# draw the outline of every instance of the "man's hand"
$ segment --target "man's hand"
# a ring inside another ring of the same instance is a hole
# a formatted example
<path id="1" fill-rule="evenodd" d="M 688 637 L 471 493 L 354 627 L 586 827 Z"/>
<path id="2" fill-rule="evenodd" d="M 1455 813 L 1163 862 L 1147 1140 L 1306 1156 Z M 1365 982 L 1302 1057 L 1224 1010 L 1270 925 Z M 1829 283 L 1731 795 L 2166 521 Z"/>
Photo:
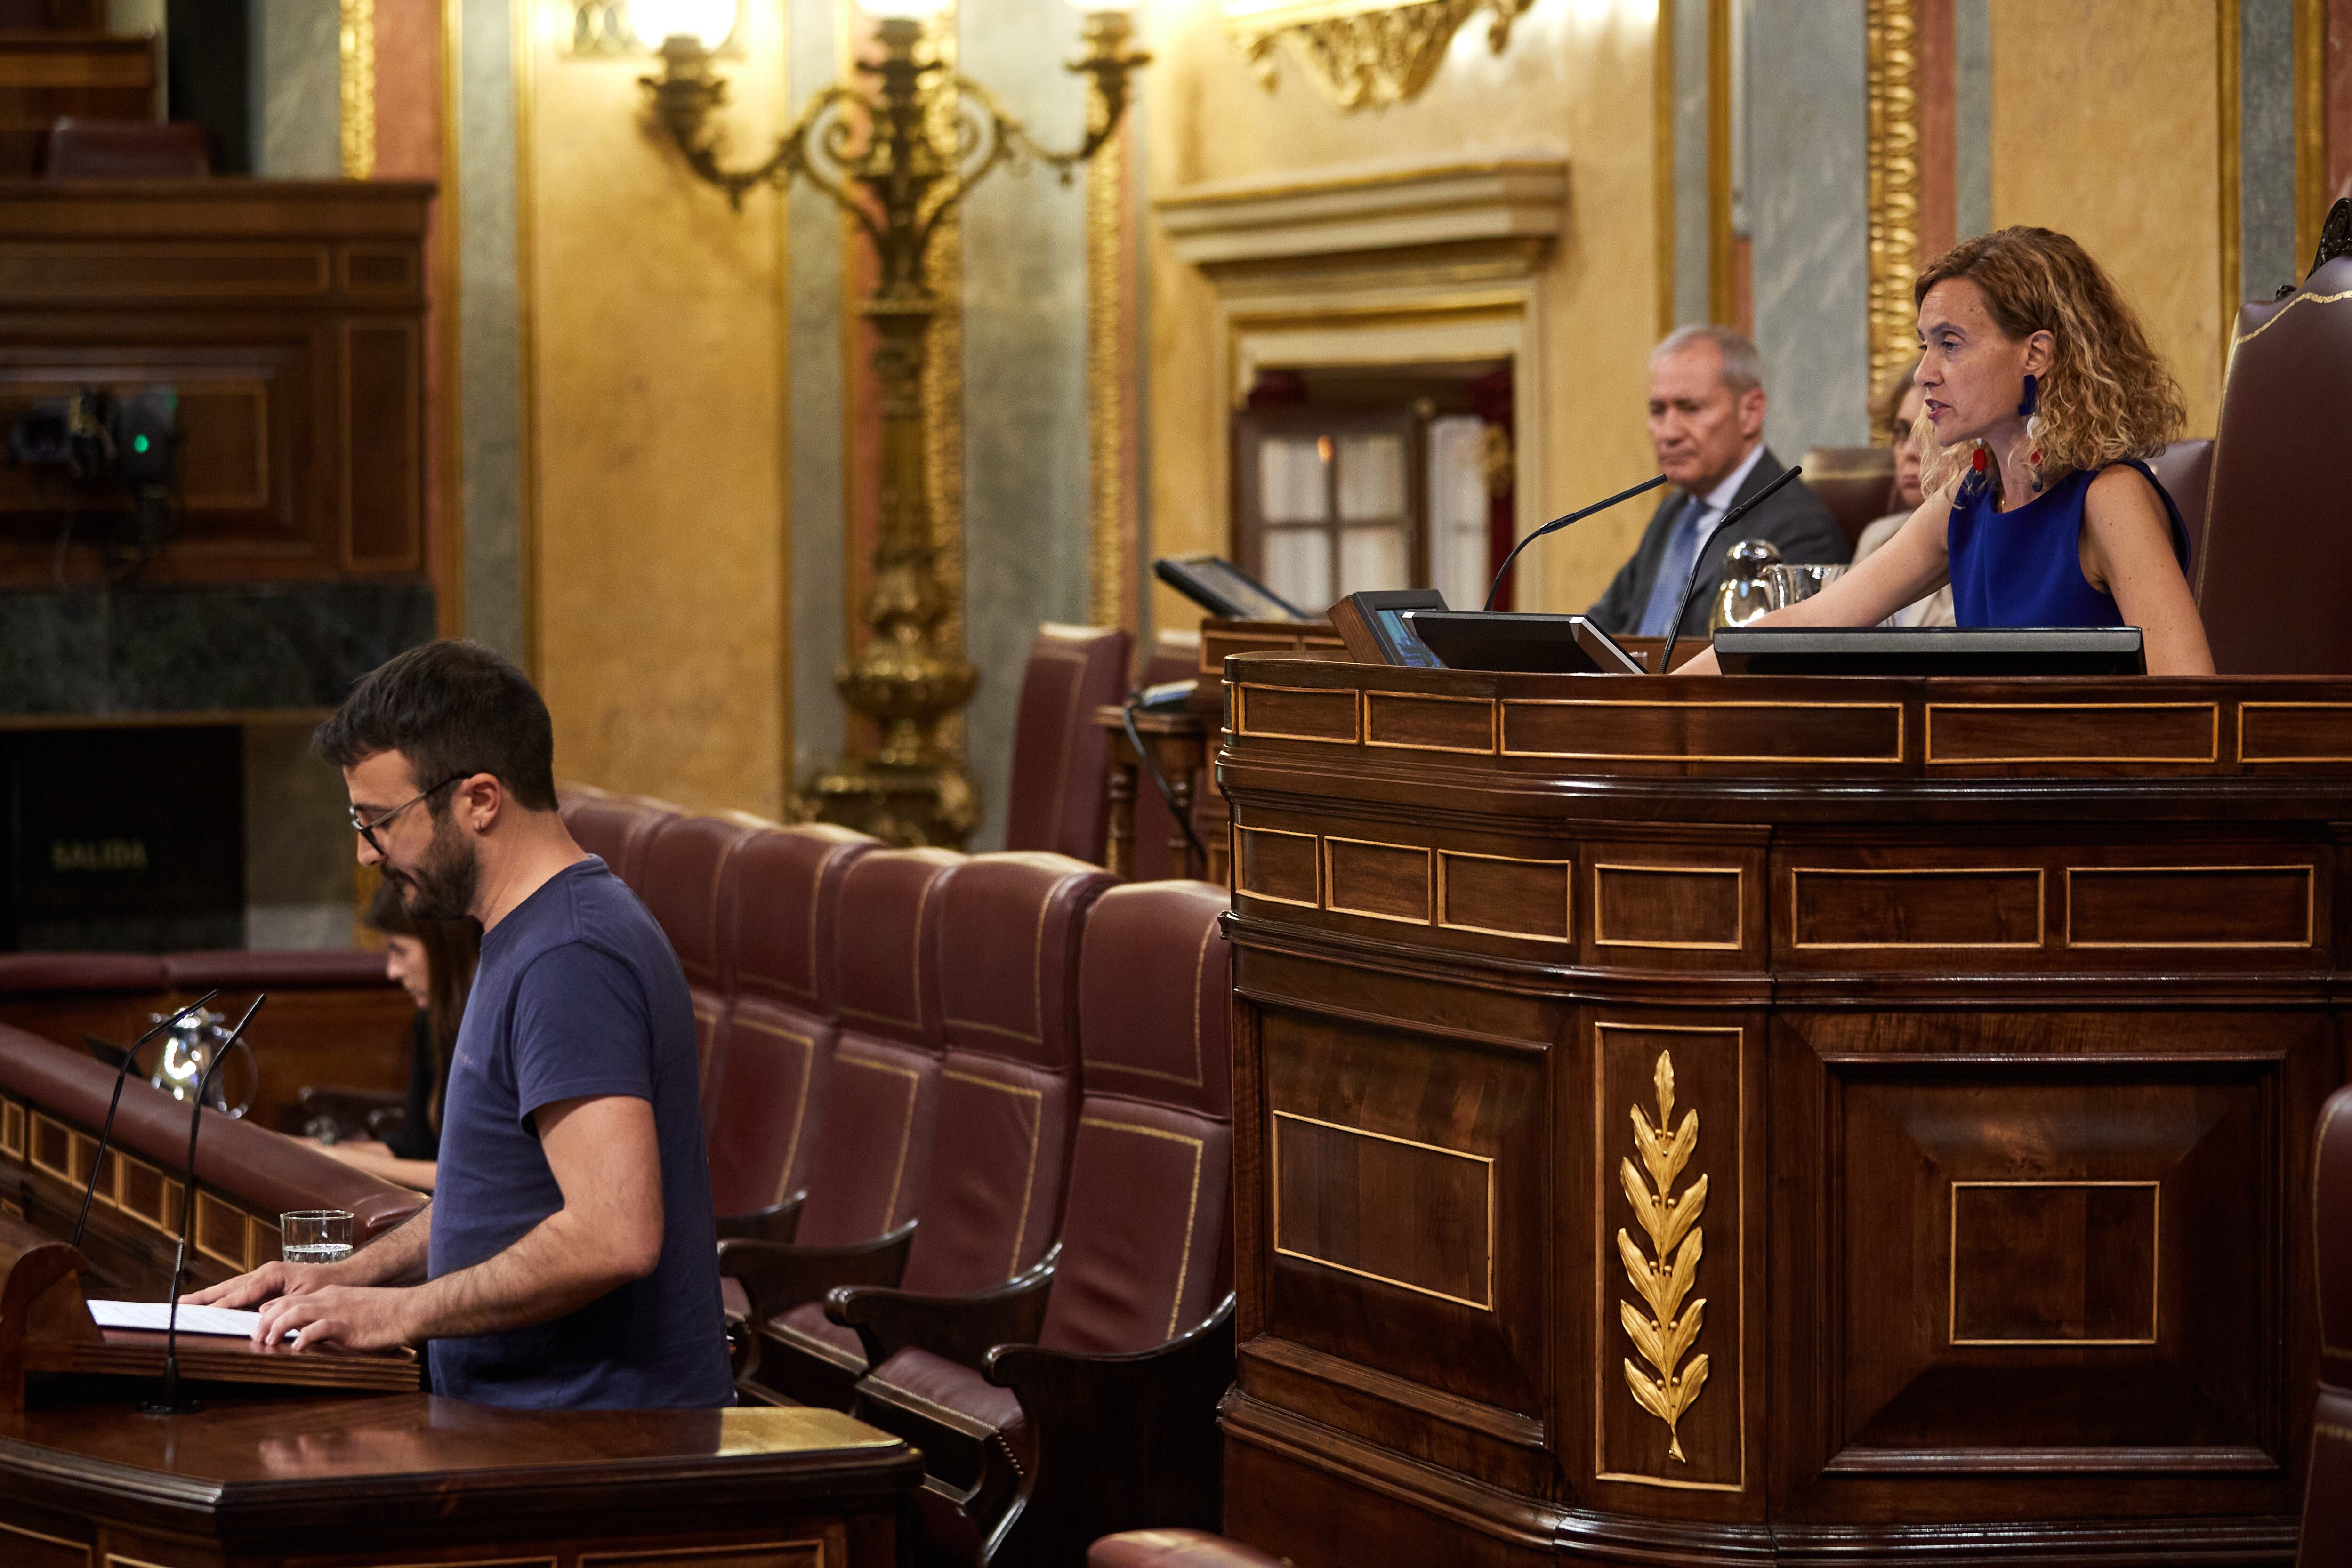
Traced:
<path id="1" fill-rule="evenodd" d="M 408 1289 L 324 1284 L 301 1293 L 282 1296 L 262 1307 L 255 1343 L 268 1346 L 294 1333 L 293 1349 L 299 1352 L 332 1344 L 358 1351 L 386 1349 L 412 1343 L 409 1315 L 416 1292 Z"/>
<path id="2" fill-rule="evenodd" d="M 276 1298 L 298 1296 L 329 1286 L 347 1277 L 340 1264 L 297 1264 L 274 1260 L 251 1271 L 181 1298 L 184 1304 L 194 1306 L 213 1305 L 234 1309 L 247 1309 Z"/>

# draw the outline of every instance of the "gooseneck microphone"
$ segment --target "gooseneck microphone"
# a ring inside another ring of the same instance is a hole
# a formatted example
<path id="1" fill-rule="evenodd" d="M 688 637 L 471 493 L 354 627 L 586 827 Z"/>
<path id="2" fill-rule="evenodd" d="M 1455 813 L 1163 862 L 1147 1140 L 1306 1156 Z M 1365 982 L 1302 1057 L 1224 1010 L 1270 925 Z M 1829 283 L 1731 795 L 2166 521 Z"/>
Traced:
<path id="1" fill-rule="evenodd" d="M 1496 574 L 1482 611 L 1491 611 L 1505 577 L 1518 554 L 1538 539 L 1666 483 L 1666 476 L 1661 474 L 1587 507 L 1554 519 L 1533 530 L 1510 551 Z"/>
<path id="2" fill-rule="evenodd" d="M 88 1221 L 97 1180 L 109 1147 L 111 1128 L 121 1096 L 125 1077 L 139 1051 L 150 1040 L 203 1008 L 218 995 L 217 988 L 157 1022 L 124 1051 L 113 1087 L 110 1106 L 98 1140 L 77 1223 L 69 1244 L 78 1249 Z"/>
<path id="3" fill-rule="evenodd" d="M 267 992 L 259 994 L 223 1042 L 214 1060 L 200 1078 L 192 1102 L 189 1145 L 184 1188 L 184 1211 L 170 1287 L 166 1345 L 162 1397 L 141 1404 L 142 1414 L 159 1416 L 191 1414 L 203 1409 L 201 1401 L 179 1396 L 176 1354 L 176 1315 L 181 1298 L 185 1254 L 191 1240 L 196 1187 L 195 1152 L 205 1093 L 233 1047 L 267 998 Z"/>
<path id="4" fill-rule="evenodd" d="M 1677 607 L 1656 673 L 1671 673 L 1673 653 L 1679 635 L 1679 629 L 1699 580 L 1700 571 L 1714 543 L 1722 533 L 1778 490 L 1797 478 L 1801 471 L 1801 465 L 1790 465 L 1748 500 L 1731 508 L 1702 542 L 1692 561 L 1691 575 Z"/>

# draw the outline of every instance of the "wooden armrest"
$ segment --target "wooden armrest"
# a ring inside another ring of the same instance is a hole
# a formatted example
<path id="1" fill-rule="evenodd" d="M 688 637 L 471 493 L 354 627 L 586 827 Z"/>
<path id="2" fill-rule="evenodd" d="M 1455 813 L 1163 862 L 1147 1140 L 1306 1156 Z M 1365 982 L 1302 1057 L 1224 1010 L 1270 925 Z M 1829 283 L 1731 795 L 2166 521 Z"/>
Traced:
<path id="1" fill-rule="evenodd" d="M 824 1297 L 827 1318 L 858 1333 L 870 1368 L 877 1368 L 896 1351 L 912 1344 L 967 1366 L 977 1367 L 992 1347 L 1034 1340 L 1041 1327 L 1060 1248 L 1058 1241 L 1037 1264 L 1013 1280 L 986 1291 L 950 1295 L 921 1294 L 891 1288 L 856 1286 L 834 1289 Z"/>
<path id="2" fill-rule="evenodd" d="M 901 1276 L 917 1222 L 871 1241 L 835 1248 L 813 1248 L 753 1239 L 728 1238 L 718 1242 L 720 1272 L 740 1281 L 751 1305 L 751 1321 L 756 1325 L 804 1302 L 821 1299 L 836 1285 L 892 1284 Z"/>
<path id="3" fill-rule="evenodd" d="M 988 1353 L 981 1369 L 990 1381 L 1017 1392 L 1036 1444 L 1036 1469 L 1023 1479 L 1020 1501 L 998 1535 L 989 1562 L 1000 1567 L 1081 1561 L 1087 1545 L 1103 1535 L 1142 1526 L 1216 1528 L 1222 1516 L 1222 1458 L 1216 1411 L 1234 1375 L 1234 1297 L 1229 1293 L 1205 1322 L 1161 1346 L 1133 1354 L 1098 1354 L 1054 1350 L 1033 1344 L 1006 1344 Z"/>
<path id="4" fill-rule="evenodd" d="M 798 1220 L 806 1195 L 804 1188 L 776 1205 L 745 1214 L 717 1217 L 716 1227 L 719 1237 L 754 1239 L 789 1244 L 796 1232 Z"/>

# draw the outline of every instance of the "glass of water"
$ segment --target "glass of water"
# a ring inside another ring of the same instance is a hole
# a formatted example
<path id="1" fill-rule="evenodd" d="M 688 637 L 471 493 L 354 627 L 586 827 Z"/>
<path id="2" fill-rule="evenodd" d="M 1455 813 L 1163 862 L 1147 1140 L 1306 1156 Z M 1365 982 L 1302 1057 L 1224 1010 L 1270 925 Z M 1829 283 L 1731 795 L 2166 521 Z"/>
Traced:
<path id="1" fill-rule="evenodd" d="M 332 1209 L 281 1213 L 282 1260 L 292 1263 L 324 1264 L 341 1261 L 353 1251 L 354 1215 L 349 1211 Z"/>

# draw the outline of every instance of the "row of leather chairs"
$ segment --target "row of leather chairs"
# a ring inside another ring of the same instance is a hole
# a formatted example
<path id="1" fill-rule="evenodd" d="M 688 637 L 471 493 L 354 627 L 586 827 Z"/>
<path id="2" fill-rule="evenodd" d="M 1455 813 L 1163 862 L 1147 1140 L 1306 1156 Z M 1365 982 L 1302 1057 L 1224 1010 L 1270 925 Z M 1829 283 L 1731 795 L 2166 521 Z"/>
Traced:
<path id="1" fill-rule="evenodd" d="M 688 814 L 657 802 L 567 788 L 562 810 L 574 837 L 635 887 L 672 940 L 694 995 L 712 1173 L 740 1385 L 746 1398 L 845 1407 L 921 1448 L 929 1473 L 920 1495 L 929 1554 L 940 1562 L 1074 1562 L 1096 1535 L 1131 1525 L 1214 1524 L 1219 1513 L 1215 1405 L 1232 1378 L 1229 965 L 1218 922 L 1227 897 L 1199 882 L 1119 883 L 1095 866 L 1055 853 L 888 849 L 845 830 Z"/>

